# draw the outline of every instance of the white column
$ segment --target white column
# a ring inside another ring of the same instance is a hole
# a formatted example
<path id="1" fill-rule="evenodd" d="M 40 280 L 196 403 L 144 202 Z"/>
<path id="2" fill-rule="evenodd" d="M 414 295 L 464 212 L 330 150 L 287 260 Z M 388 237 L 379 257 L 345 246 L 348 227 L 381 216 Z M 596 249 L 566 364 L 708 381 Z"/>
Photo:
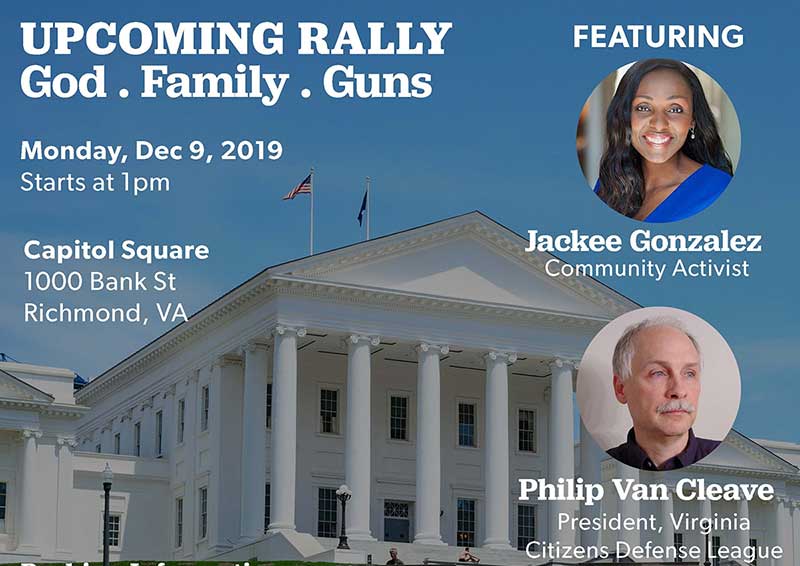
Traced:
<path id="1" fill-rule="evenodd" d="M 155 456 L 155 419 L 153 407 L 153 399 L 152 397 L 145 400 L 141 407 L 141 457 L 152 458 Z"/>
<path id="2" fill-rule="evenodd" d="M 800 501 L 794 501 L 791 506 L 792 510 L 793 538 L 793 551 L 794 563 L 797 564 L 800 560 Z"/>
<path id="3" fill-rule="evenodd" d="M 602 480 L 601 466 L 604 459 L 608 457 L 591 436 L 581 419 L 580 426 L 580 475 L 586 484 L 600 484 Z M 580 544 L 585 547 L 596 546 L 600 544 L 601 530 L 587 529 L 580 532 Z M 593 506 L 580 505 L 580 512 L 581 518 L 595 519 L 602 516 L 602 501 L 597 501 Z"/>
<path id="4" fill-rule="evenodd" d="M 371 354 L 370 346 L 378 346 L 380 338 L 357 335 L 352 335 L 347 339 L 348 353 L 347 386 L 347 408 L 345 450 L 345 481 L 352 492 L 352 497 L 347 506 L 347 523 L 346 530 L 348 537 L 358 540 L 374 540 L 370 532 L 371 470 Z"/>
<path id="5" fill-rule="evenodd" d="M 484 452 L 486 521 L 484 547 L 499 549 L 510 549 L 509 538 L 509 500 L 510 496 L 509 471 L 509 403 L 508 364 L 516 361 L 516 354 L 493 351 L 484 356 L 486 368 L 485 400 L 486 406 L 486 434 Z"/>
<path id="6" fill-rule="evenodd" d="M 573 391 L 572 380 L 574 363 L 557 358 L 550 365 L 552 375 L 551 382 L 548 436 L 548 480 L 555 484 L 561 477 L 565 480 L 574 477 Z M 549 542 L 571 545 L 574 540 L 574 532 L 558 528 L 558 517 L 560 513 L 571 514 L 572 507 L 568 501 L 549 501 Z"/>
<path id="7" fill-rule="evenodd" d="M 18 523 L 18 541 L 17 552 L 23 554 L 38 554 L 37 519 L 37 488 L 36 484 L 37 468 L 37 440 L 42 435 L 40 431 L 28 430 L 22 430 L 22 480 L 21 497 L 19 505 L 21 517 Z"/>
<path id="8" fill-rule="evenodd" d="M 163 428 L 162 435 L 162 444 L 165 457 L 171 457 L 173 453 L 176 441 L 175 418 L 175 399 L 176 387 L 174 383 L 164 393 L 162 398 L 163 402 L 163 411 L 162 424 Z"/>
<path id="9" fill-rule="evenodd" d="M 297 338 L 305 336 L 306 332 L 304 328 L 296 329 L 278 325 L 274 331 L 273 376 L 272 392 L 273 396 L 271 478 L 271 522 L 268 530 L 295 530 L 297 413 Z M 265 397 L 262 401 L 265 407 Z"/>
<path id="10" fill-rule="evenodd" d="M 222 483 L 223 467 L 215 457 L 221 453 L 223 413 L 222 408 L 222 391 L 224 386 L 222 377 L 225 358 L 221 357 L 214 360 L 207 369 L 208 375 L 209 406 L 208 413 L 208 445 L 211 456 L 207 463 L 209 471 L 208 479 L 207 520 L 207 546 L 209 553 L 218 553 L 229 549 L 232 545 L 222 535 L 228 520 L 232 522 L 232 518 L 222 516 L 219 509 L 226 494 L 222 494 Z M 236 433 L 244 437 L 244 431 L 237 427 Z M 262 515 L 260 536 L 263 536 L 263 515 Z M 262 470 L 265 470 L 265 461 L 262 457 L 261 464 Z M 242 514 L 246 507 L 243 501 L 240 507 Z M 261 497 L 264 498 L 264 488 L 262 482 Z M 258 492 L 253 492 L 253 498 L 258 497 Z M 234 536 L 240 535 L 240 529 Z M 238 478 L 242 480 L 241 471 Z M 263 447 L 261 453 L 266 454 Z M 243 480 L 240 485 L 246 485 Z M 266 374 L 263 379 L 266 383 Z M 254 475 L 258 473 L 256 468 Z"/>
<path id="11" fill-rule="evenodd" d="M 671 515 L 674 513 L 674 505 L 672 488 L 668 486 L 667 489 L 667 499 L 661 502 L 661 518 L 662 538 L 662 546 L 666 548 L 674 545 L 674 533 L 675 533 Z"/>
<path id="12" fill-rule="evenodd" d="M 443 544 L 440 531 L 441 489 L 441 456 L 440 435 L 441 415 L 440 392 L 440 355 L 446 355 L 449 351 L 448 347 L 426 343 L 417 346 L 418 360 L 417 389 L 417 444 L 416 467 L 416 530 L 414 543 L 423 544 Z"/>
<path id="13" fill-rule="evenodd" d="M 627 499 L 617 499 L 617 511 L 623 517 L 640 517 L 640 503 L 630 496 Z M 624 483 L 627 480 L 632 480 L 636 483 L 639 483 L 639 470 L 615 460 L 615 471 L 613 477 L 621 479 Z M 617 541 L 626 543 L 632 547 L 640 544 L 640 532 L 637 530 L 618 529 L 617 534 Z M 610 497 L 607 492 L 606 497 Z M 615 493 L 614 497 L 618 497 Z"/>
<path id="14" fill-rule="evenodd" d="M 701 511 L 700 518 L 710 520 L 712 517 L 712 510 L 711 503 L 708 499 L 704 499 L 701 503 Z M 715 534 L 713 530 L 707 537 L 698 531 L 698 535 L 700 538 L 700 546 L 704 549 L 703 556 L 705 556 L 705 545 L 707 540 L 709 545 L 708 552 L 711 553 L 712 543 L 712 538 Z"/>
<path id="15" fill-rule="evenodd" d="M 134 409 L 132 408 L 127 410 L 120 419 L 120 451 L 122 455 L 132 455 L 134 450 L 133 445 L 133 415 Z"/>
<path id="16" fill-rule="evenodd" d="M 185 414 L 184 445 L 183 452 L 186 456 L 185 461 L 187 468 L 185 479 L 184 506 L 184 537 L 183 546 L 185 558 L 192 557 L 198 535 L 198 503 L 196 478 L 199 470 L 199 456 L 197 450 L 197 432 L 199 428 L 199 370 L 192 370 L 185 380 Z"/>
<path id="17" fill-rule="evenodd" d="M 749 529 L 741 529 L 736 532 L 736 545 L 746 549 L 749 545 L 750 534 Z M 743 518 L 749 518 L 749 504 L 747 500 L 743 498 L 737 501 L 737 513 L 740 524 Z"/>
<path id="18" fill-rule="evenodd" d="M 208 548 L 212 555 L 224 552 L 240 539 L 242 531 L 242 468 L 244 396 L 244 367 L 243 358 L 226 354 L 217 359 L 214 363 L 215 368 L 212 372 L 212 393 L 211 400 L 212 416 L 210 424 L 212 456 L 210 460 L 212 479 L 216 478 L 211 488 L 216 494 L 210 493 L 210 510 L 213 502 L 214 516 L 210 521 L 209 543 L 214 542 L 214 548 Z M 261 460 L 266 471 L 266 448 L 261 449 Z M 264 523 L 263 507 L 260 522 L 263 537 Z"/>
<path id="19" fill-rule="evenodd" d="M 101 448 L 102 453 L 113 454 L 113 421 L 109 421 L 101 430 L 100 440 Z"/>
<path id="20" fill-rule="evenodd" d="M 264 534 L 264 510 L 266 467 L 266 388 L 268 365 L 268 347 L 265 343 L 252 342 L 244 346 L 244 377 L 242 423 L 241 513 L 241 536 L 244 541 L 252 541 L 262 538 Z M 294 411 L 291 417 L 296 428 Z"/>
<path id="21" fill-rule="evenodd" d="M 791 527 L 790 523 L 791 519 L 789 512 L 787 499 L 775 499 L 775 544 L 779 547 L 783 549 L 783 557 L 779 559 L 775 560 L 775 566 L 792 566 L 792 556 L 791 539 L 787 536 Z"/>
<path id="22" fill-rule="evenodd" d="M 73 453 L 76 443 L 74 437 L 58 437 L 57 442 L 57 448 L 58 475 L 57 479 L 56 520 L 55 549 L 58 556 L 64 557 L 67 561 L 71 559 L 73 552 L 72 544 L 74 539 L 72 528 L 73 522 L 73 477 L 74 473 L 73 458 Z"/>

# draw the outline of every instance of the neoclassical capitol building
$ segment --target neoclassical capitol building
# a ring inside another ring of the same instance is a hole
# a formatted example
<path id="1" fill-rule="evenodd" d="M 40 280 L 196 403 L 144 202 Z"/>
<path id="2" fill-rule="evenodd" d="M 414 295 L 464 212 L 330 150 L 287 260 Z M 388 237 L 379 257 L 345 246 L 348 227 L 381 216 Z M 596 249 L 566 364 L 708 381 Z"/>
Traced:
<path id="1" fill-rule="evenodd" d="M 757 564 L 800 565 L 800 445 L 752 440 L 733 431 L 713 455 L 681 473 L 641 473 L 610 460 L 583 431 L 574 431 L 574 369 L 590 339 L 609 321 L 638 305 L 588 277 L 549 278 L 542 269 L 550 254 L 523 252 L 528 241 L 477 212 L 267 268 L 74 392 L 72 371 L 0 362 L 0 557 L 4 562 L 98 560 L 102 550 L 103 470 L 108 463 L 114 473 L 110 501 L 111 560 L 280 560 L 385 562 L 389 546 L 396 546 L 404 563 L 456 559 L 459 546 L 470 546 L 486 564 L 544 564 L 520 551 L 531 541 L 589 545 L 654 540 L 665 545 L 703 545 L 701 532 L 671 528 L 669 515 L 749 517 L 749 530 L 711 532 L 711 545 L 782 545 L 786 557 Z M 708 483 L 771 483 L 777 498 L 768 502 L 618 501 L 608 494 L 600 506 L 581 506 L 569 501 L 519 501 L 519 478 L 577 478 L 607 485 L 614 476 L 675 485 L 683 477 L 705 478 Z M 558 514 L 591 517 L 619 514 L 630 517 L 654 515 L 664 527 L 660 532 L 558 529 Z M 335 551 L 342 517 L 335 490 L 345 483 L 351 490 L 345 525 L 352 551 Z"/>

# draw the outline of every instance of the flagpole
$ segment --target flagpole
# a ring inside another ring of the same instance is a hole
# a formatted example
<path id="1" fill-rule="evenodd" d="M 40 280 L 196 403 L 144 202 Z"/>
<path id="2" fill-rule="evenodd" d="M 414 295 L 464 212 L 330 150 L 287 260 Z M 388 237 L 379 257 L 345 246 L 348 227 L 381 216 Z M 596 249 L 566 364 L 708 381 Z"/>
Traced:
<path id="1" fill-rule="evenodd" d="M 314 183 L 314 168 L 312 167 L 310 171 L 311 180 L 310 209 L 310 255 L 314 255 L 314 194 L 315 190 Z"/>
<path id="2" fill-rule="evenodd" d="M 370 201 L 370 192 L 371 180 L 368 175 L 366 178 L 366 193 L 367 197 L 366 210 L 366 240 L 370 240 L 370 222 L 371 218 Z"/>

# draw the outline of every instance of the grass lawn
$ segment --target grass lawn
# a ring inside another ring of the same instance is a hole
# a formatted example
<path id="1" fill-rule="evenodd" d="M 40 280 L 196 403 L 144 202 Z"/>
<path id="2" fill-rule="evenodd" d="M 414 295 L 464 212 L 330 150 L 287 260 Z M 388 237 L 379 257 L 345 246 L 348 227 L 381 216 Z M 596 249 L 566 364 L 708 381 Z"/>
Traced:
<path id="1" fill-rule="evenodd" d="M 139 564 L 139 566 L 158 566 L 162 564 L 165 566 L 243 566 L 244 562 L 225 562 L 203 561 L 194 562 L 190 561 L 165 561 L 161 562 L 153 561 L 143 561 L 132 560 L 128 561 L 109 562 L 113 566 L 129 566 L 133 563 Z M 318 562 L 277 561 L 267 562 L 261 562 L 253 561 L 247 563 L 251 566 L 342 566 L 334 563 Z M 102 562 L 88 562 L 89 566 L 102 566 Z M 83 566 L 84 562 L 75 561 L 71 563 L 74 566 Z M 12 563 L 4 566 L 21 566 L 21 563 Z M 50 564 L 60 564 L 62 563 L 48 563 Z M 47 564 L 47 563 L 35 563 L 38 564 Z"/>

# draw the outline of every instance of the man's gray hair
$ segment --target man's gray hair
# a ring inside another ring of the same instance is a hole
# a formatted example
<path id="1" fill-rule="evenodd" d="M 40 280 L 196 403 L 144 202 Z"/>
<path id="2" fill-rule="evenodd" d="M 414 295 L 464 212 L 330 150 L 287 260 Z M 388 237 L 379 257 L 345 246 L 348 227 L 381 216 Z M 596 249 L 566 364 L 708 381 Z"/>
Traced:
<path id="1" fill-rule="evenodd" d="M 618 341 L 613 352 L 612 363 L 613 373 L 623 381 L 627 380 L 632 375 L 632 360 L 635 353 L 635 338 L 644 330 L 657 327 L 671 327 L 685 334 L 691 342 L 698 353 L 702 366 L 702 356 L 699 344 L 695 337 L 686 329 L 682 322 L 675 318 L 663 316 L 646 319 L 627 328 Z"/>

